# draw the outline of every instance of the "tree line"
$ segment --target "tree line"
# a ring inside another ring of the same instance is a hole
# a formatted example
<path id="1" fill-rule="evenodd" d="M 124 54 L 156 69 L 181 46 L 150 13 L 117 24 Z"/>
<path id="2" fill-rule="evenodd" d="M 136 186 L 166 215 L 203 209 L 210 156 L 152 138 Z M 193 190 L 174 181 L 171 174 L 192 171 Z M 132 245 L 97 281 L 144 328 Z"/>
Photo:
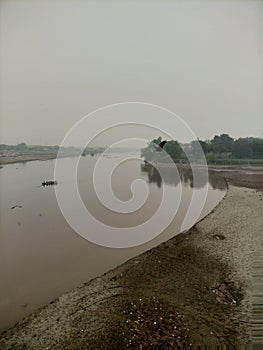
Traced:
<path id="1" fill-rule="evenodd" d="M 18 152 L 35 151 L 39 152 L 40 151 L 58 151 L 59 147 L 58 145 L 52 146 L 33 145 L 27 145 L 27 144 L 23 142 L 15 145 L 0 144 L 0 151 L 14 151 Z"/>
<path id="2" fill-rule="evenodd" d="M 187 149 L 188 152 L 197 159 L 201 156 L 201 149 L 204 153 L 209 164 L 210 163 L 234 163 L 234 160 L 240 160 L 240 162 L 246 160 L 254 160 L 258 163 L 263 162 L 263 139 L 253 137 L 239 138 L 235 139 L 227 134 L 223 134 L 219 135 L 215 135 L 212 140 L 197 140 L 193 141 L 188 144 L 179 144 L 179 142 L 174 140 L 169 141 L 165 144 L 164 149 L 174 161 L 187 161 L 184 149 Z M 156 154 L 153 144 L 159 144 L 163 138 L 160 137 L 151 141 L 150 141 L 147 147 L 141 150 L 141 156 L 147 161 L 155 160 Z"/>
<path id="3" fill-rule="evenodd" d="M 0 144 L 0 152 L 6 151 L 17 152 L 52 152 L 57 153 L 60 148 L 64 151 L 71 152 L 77 152 L 78 148 L 73 146 L 69 147 L 61 147 L 57 145 L 27 145 L 27 144 L 23 142 L 15 145 Z M 85 156 L 87 154 L 93 154 L 101 153 L 103 152 L 105 148 L 101 147 L 86 147 L 81 155 Z"/>

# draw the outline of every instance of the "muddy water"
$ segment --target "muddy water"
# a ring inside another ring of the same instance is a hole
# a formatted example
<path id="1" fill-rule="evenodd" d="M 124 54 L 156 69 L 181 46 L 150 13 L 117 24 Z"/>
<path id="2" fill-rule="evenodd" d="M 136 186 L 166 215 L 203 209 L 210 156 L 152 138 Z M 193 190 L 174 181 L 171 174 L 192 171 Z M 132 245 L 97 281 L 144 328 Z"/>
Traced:
<path id="1" fill-rule="evenodd" d="M 193 186 L 197 186 L 201 190 L 206 184 L 201 182 L 194 184 L 189 170 L 185 170 L 180 173 L 180 179 L 182 186 L 182 198 L 179 209 L 173 221 L 158 237 L 147 243 L 133 248 L 117 249 L 103 247 L 89 242 L 75 233 L 65 220 L 57 204 L 54 186 L 44 188 L 40 186 L 42 180 L 53 179 L 55 160 L 42 162 L 38 161 L 26 163 L 7 165 L 0 169 L 0 187 L 1 191 L 0 204 L 1 221 L 0 254 L 0 330 L 9 327 L 26 315 L 68 290 L 111 269 L 138 254 L 153 247 L 179 233 L 192 194 Z M 82 158 L 79 165 L 78 178 L 79 192 L 87 208 L 98 220 L 115 227 L 127 227 L 144 222 L 157 210 L 162 196 L 163 180 L 169 186 L 178 186 L 178 181 L 169 175 L 169 169 L 162 180 L 159 175 L 153 168 L 144 166 L 142 161 L 134 160 L 125 162 L 115 170 L 112 179 L 112 189 L 116 196 L 124 201 L 131 197 L 130 185 L 133 180 L 139 178 L 144 180 L 148 183 L 149 194 L 147 202 L 140 210 L 130 214 L 117 214 L 109 210 L 99 202 L 94 190 L 92 182 L 93 167 L 98 157 L 87 156 Z M 222 198 L 225 192 L 225 183 L 219 176 L 214 175 L 209 178 L 209 189 L 207 198 L 201 217 L 206 215 Z M 71 158 L 59 160 L 63 162 L 72 162 Z M 66 188 L 68 184 L 59 182 L 58 185 Z M 110 156 L 106 162 L 112 162 Z M 15 205 L 22 206 L 11 209 Z M 112 155 L 116 158 L 120 155 Z"/>

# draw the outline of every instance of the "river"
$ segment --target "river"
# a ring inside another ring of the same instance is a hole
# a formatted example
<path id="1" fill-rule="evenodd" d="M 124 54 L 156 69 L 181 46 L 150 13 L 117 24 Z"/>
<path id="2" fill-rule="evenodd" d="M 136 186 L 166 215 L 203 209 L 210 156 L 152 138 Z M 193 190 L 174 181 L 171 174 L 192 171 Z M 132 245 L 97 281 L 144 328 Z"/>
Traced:
<path id="1" fill-rule="evenodd" d="M 0 226 L 1 230 L 0 241 L 0 330 L 11 326 L 20 319 L 34 310 L 46 304 L 58 296 L 74 287 L 95 277 L 172 237 L 180 232 L 182 222 L 193 191 L 193 184 L 190 170 L 184 170 L 181 176 L 182 190 L 182 200 L 175 218 L 165 230 L 157 237 L 149 242 L 136 247 L 120 249 L 103 247 L 90 242 L 77 234 L 69 225 L 64 218 L 57 203 L 54 186 L 42 188 L 41 181 L 48 179 L 53 179 L 55 160 L 51 160 L 5 165 L 0 171 L 0 185 L 1 189 L 0 206 L 1 217 Z M 151 167 L 147 167 L 141 160 L 133 160 L 125 162 L 115 170 L 112 179 L 112 187 L 117 197 L 124 201 L 129 199 L 131 195 L 130 184 L 135 179 L 143 179 L 148 183 L 149 193 L 147 203 L 140 210 L 130 214 L 117 214 L 112 212 L 100 203 L 95 193 L 92 182 L 93 168 L 98 157 L 87 156 L 82 158 L 79 165 L 78 178 L 79 192 L 88 210 L 99 220 L 108 225 L 119 227 L 127 227 L 142 223 L 158 209 L 164 180 L 167 186 L 175 187 L 179 183 L 169 176 L 169 170 L 162 181 L 158 172 Z M 225 183 L 219 175 L 211 175 L 209 179 L 208 196 L 200 218 L 204 216 L 215 207 L 225 194 Z M 114 154 L 106 159 L 109 163 L 121 155 Z M 59 160 L 67 165 L 72 161 L 71 157 Z M 199 183 L 194 185 L 202 188 L 206 183 Z M 58 178 L 58 186 L 67 186 L 67 183 L 60 183 Z M 15 204 L 19 206 L 12 209 Z"/>

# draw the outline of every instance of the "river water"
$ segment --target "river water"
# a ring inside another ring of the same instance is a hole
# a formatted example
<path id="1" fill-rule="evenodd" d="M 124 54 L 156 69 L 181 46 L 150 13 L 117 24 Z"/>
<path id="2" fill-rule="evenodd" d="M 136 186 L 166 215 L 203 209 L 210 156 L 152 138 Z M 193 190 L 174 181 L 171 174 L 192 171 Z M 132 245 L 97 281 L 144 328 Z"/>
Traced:
<path id="1" fill-rule="evenodd" d="M 107 271 L 142 252 L 147 250 L 172 237 L 180 232 L 183 220 L 192 195 L 193 187 L 203 188 L 206 184 L 201 182 L 193 185 L 191 173 L 188 169 L 181 172 L 182 198 L 179 209 L 174 219 L 170 224 L 159 236 L 147 243 L 136 247 L 120 249 L 103 247 L 90 242 L 77 234 L 68 224 L 62 214 L 57 203 L 54 186 L 44 188 L 40 186 L 42 181 L 54 178 L 54 168 L 55 160 L 50 160 L 6 165 L 0 169 L 0 188 L 1 192 L 0 203 L 0 229 L 0 330 L 11 326 L 23 317 L 39 307 L 43 306 L 56 297 L 78 285 L 91 279 Z M 81 159 L 78 172 L 78 183 L 80 195 L 89 211 L 100 221 L 115 227 L 127 227 L 144 222 L 148 218 L 158 209 L 162 194 L 163 181 L 170 187 L 178 186 L 178 181 L 169 175 L 169 169 L 163 179 L 155 169 L 147 166 L 140 160 L 133 160 L 125 162 L 115 170 L 112 179 L 112 188 L 117 197 L 124 201 L 129 199 L 131 195 L 130 183 L 135 179 L 142 179 L 147 182 L 149 191 L 147 203 L 135 213 L 127 214 L 117 214 L 112 212 L 100 203 L 94 191 L 92 180 L 93 168 L 98 156 L 86 156 Z M 225 183 L 219 175 L 210 175 L 209 180 L 208 196 L 200 218 L 204 216 L 215 207 L 225 194 Z M 120 155 L 114 154 L 106 159 L 108 164 Z M 72 161 L 71 157 L 59 160 L 68 165 Z M 67 187 L 67 183 L 60 183 L 58 178 L 58 185 Z M 11 209 L 14 205 L 22 206 Z"/>

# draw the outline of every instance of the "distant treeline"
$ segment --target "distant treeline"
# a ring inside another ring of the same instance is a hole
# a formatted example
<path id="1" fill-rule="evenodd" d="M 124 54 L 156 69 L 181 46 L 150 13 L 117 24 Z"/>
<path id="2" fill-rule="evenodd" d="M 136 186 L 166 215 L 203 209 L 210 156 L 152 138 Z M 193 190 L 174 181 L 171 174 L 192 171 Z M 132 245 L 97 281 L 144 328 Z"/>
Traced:
<path id="1" fill-rule="evenodd" d="M 25 142 L 14 145 L 0 144 L 0 151 L 14 151 L 18 152 L 35 151 L 39 152 L 40 151 L 44 151 L 57 152 L 59 148 L 59 146 L 58 145 L 52 146 L 31 145 L 27 145 Z"/>
<path id="2" fill-rule="evenodd" d="M 57 145 L 52 146 L 44 145 L 46 146 L 40 145 L 27 145 L 25 142 L 14 145 L 0 144 L 0 152 L 6 151 L 21 152 L 53 152 L 57 153 L 60 147 Z M 104 148 L 100 147 L 86 147 L 82 154 L 84 155 L 89 154 L 93 154 L 100 153 L 104 151 Z M 73 146 L 71 147 L 62 148 L 63 151 L 72 152 L 77 152 L 78 148 Z"/>
<path id="3" fill-rule="evenodd" d="M 188 161 L 183 150 L 186 149 L 193 156 L 197 159 L 201 157 L 200 146 L 204 153 L 208 162 L 208 163 L 223 164 L 229 163 L 230 164 L 241 164 L 245 162 L 245 160 L 254 160 L 254 163 L 263 163 L 263 139 L 261 138 L 250 137 L 234 139 L 227 134 L 223 134 L 219 135 L 215 135 L 213 139 L 204 141 L 202 140 L 195 140 L 188 144 L 181 144 L 177 141 L 169 141 L 165 144 L 164 149 L 174 161 Z M 155 139 L 150 142 L 147 147 L 141 150 L 141 156 L 148 161 L 153 160 L 156 155 L 155 149 L 152 144 L 159 144 L 162 140 L 160 136 L 158 139 Z"/>

